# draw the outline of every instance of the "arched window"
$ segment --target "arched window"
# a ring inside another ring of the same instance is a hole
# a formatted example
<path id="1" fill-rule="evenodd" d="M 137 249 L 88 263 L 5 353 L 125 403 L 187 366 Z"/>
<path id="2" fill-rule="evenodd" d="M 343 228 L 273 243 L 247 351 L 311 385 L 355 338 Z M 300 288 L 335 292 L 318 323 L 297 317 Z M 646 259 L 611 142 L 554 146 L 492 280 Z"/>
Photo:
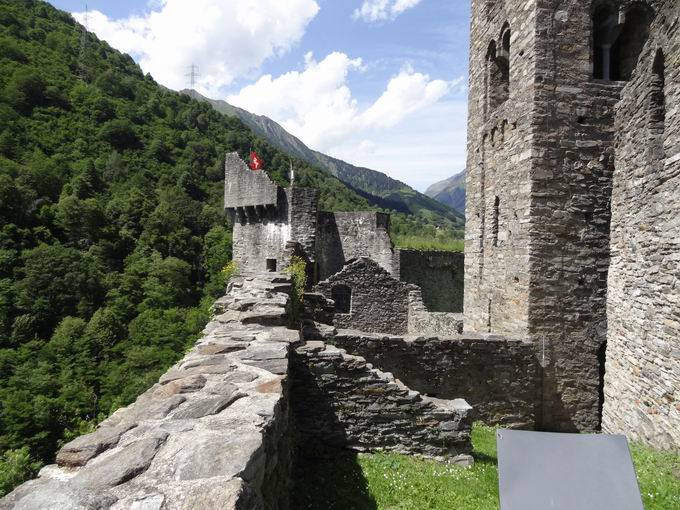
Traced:
<path id="1" fill-rule="evenodd" d="M 611 3 L 606 2 L 599 5 L 595 10 L 593 16 L 593 78 L 611 81 L 625 81 L 630 79 L 638 61 L 641 52 L 649 36 L 650 26 L 653 19 L 653 12 L 648 6 L 642 3 L 633 4 L 625 14 L 616 10 Z"/>
<path id="2" fill-rule="evenodd" d="M 335 303 L 335 313 L 349 314 L 351 311 L 351 298 L 352 292 L 351 288 L 345 285 L 337 285 L 332 288 L 331 292 L 332 298 Z"/>
<path id="3" fill-rule="evenodd" d="M 494 111 L 508 99 L 509 93 L 509 42 L 510 34 L 508 28 L 507 33 L 507 49 L 504 45 L 505 35 L 503 40 L 501 40 L 501 47 L 497 48 L 496 42 L 492 40 L 488 48 L 486 59 L 486 99 L 487 97 L 485 112 L 489 113 Z"/>

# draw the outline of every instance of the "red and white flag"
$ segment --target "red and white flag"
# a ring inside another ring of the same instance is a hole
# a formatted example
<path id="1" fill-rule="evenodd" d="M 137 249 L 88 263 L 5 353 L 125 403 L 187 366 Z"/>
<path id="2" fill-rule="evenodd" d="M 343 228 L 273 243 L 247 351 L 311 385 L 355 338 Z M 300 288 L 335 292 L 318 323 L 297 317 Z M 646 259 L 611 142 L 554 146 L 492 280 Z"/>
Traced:
<path id="1" fill-rule="evenodd" d="M 256 152 L 251 152 L 250 155 L 250 160 L 249 167 L 253 170 L 259 170 L 263 168 L 263 163 L 262 159 L 258 156 Z"/>

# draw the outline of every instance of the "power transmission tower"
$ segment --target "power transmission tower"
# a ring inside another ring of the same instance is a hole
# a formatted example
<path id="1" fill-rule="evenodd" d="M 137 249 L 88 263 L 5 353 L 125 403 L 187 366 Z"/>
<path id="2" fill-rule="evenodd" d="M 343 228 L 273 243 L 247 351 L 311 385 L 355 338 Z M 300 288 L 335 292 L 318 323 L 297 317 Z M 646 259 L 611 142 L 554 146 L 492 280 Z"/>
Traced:
<path id="1" fill-rule="evenodd" d="M 190 72 L 186 74 L 185 75 L 185 76 L 190 78 L 190 88 L 191 90 L 195 90 L 196 78 L 200 76 L 198 66 L 191 64 L 191 66 L 189 66 Z"/>
<path id="2" fill-rule="evenodd" d="M 89 11 L 87 3 L 85 7 L 80 44 L 80 49 L 78 62 L 79 76 L 82 81 L 86 81 L 86 57 L 88 40 L 89 20 Z"/>

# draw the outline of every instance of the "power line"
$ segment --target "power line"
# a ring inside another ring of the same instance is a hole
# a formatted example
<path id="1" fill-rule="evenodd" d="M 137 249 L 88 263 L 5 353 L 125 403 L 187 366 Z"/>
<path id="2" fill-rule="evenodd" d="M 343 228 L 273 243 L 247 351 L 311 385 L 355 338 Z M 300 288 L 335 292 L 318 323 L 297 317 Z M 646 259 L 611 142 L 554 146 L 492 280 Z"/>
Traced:
<path id="1" fill-rule="evenodd" d="M 190 72 L 186 74 L 185 73 L 185 77 L 189 77 L 190 79 L 190 88 L 191 90 L 195 90 L 196 80 L 196 78 L 200 76 L 199 69 L 199 67 L 194 64 L 189 65 Z"/>

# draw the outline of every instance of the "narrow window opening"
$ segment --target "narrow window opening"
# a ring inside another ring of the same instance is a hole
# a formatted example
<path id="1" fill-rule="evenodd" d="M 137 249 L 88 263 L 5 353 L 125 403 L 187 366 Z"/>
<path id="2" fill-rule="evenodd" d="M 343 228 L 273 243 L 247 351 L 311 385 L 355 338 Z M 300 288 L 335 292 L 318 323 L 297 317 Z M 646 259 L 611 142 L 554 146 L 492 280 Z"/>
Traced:
<path id="1" fill-rule="evenodd" d="M 593 14 L 593 78 L 611 81 L 626 81 L 630 79 L 637 65 L 640 54 L 649 37 L 650 27 L 653 17 L 652 11 L 644 4 L 635 4 L 626 12 L 617 12 L 611 4 L 606 3 L 599 6 Z"/>
<path id="2" fill-rule="evenodd" d="M 655 56 L 652 69 L 651 91 L 650 98 L 650 120 L 662 133 L 665 126 L 666 105 L 665 104 L 665 58 L 662 50 L 658 49 Z"/>
<path id="3" fill-rule="evenodd" d="M 352 292 L 351 288 L 345 285 L 337 285 L 332 288 L 331 292 L 332 298 L 335 303 L 335 313 L 349 314 L 351 310 L 351 306 Z"/>
<path id="4" fill-rule="evenodd" d="M 266 270 L 269 272 L 276 272 L 277 268 L 277 260 L 272 258 L 268 258 L 267 260 L 266 258 Z"/>
<path id="5" fill-rule="evenodd" d="M 658 164 L 663 168 L 664 152 L 664 140 L 666 109 L 665 92 L 665 58 L 662 50 L 658 49 L 656 53 L 652 67 L 652 75 L 650 81 L 648 116 L 649 158 L 650 161 L 657 162 L 649 171 L 656 172 Z"/>
<path id="6" fill-rule="evenodd" d="M 485 111 L 487 114 L 493 112 L 507 100 L 509 96 L 509 74 L 510 34 L 509 29 L 504 33 L 500 49 L 493 40 L 490 44 L 487 52 L 486 63 L 486 96 Z"/>
<path id="7" fill-rule="evenodd" d="M 492 328 L 492 300 L 488 298 L 488 303 L 487 324 L 487 328 L 488 332 L 491 332 Z"/>
<path id="8" fill-rule="evenodd" d="M 500 207 L 500 199 L 497 195 L 494 200 L 493 221 L 492 229 L 493 237 L 493 246 L 498 246 L 499 229 Z"/>

